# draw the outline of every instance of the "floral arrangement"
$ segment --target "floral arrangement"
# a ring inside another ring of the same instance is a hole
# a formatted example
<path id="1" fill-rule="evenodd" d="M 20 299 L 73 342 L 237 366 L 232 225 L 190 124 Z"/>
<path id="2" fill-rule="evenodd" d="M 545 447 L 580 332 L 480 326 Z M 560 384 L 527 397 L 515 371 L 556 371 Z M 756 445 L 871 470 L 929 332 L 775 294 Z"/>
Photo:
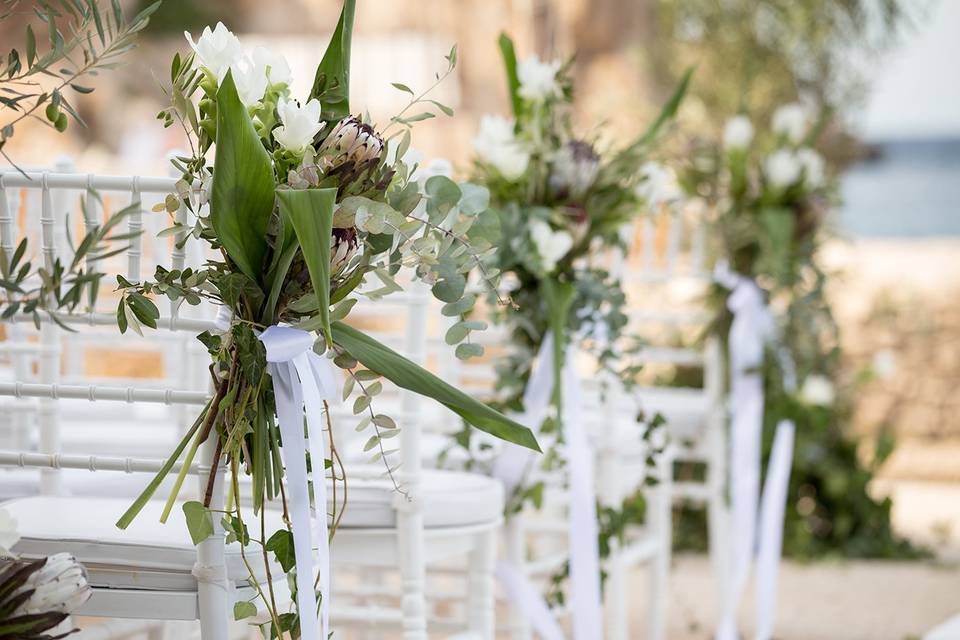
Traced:
<path id="1" fill-rule="evenodd" d="M 571 122 L 573 90 L 568 63 L 530 58 L 518 62 L 512 41 L 502 34 L 499 43 L 506 71 L 513 118 L 484 115 L 474 142 L 476 157 L 471 179 L 487 187 L 501 227 L 501 243 L 488 261 L 488 270 L 501 274 L 512 305 L 491 304 L 493 320 L 509 329 L 508 353 L 496 363 L 497 406 L 522 412 L 523 395 L 531 375 L 532 365 L 548 332 L 553 334 L 554 380 L 559 380 L 567 344 L 575 344 L 595 357 L 601 367 L 629 386 L 636 370 L 628 356 L 637 346 L 626 333 L 625 295 L 620 283 L 604 266 L 612 251 L 623 248 L 621 229 L 654 202 L 664 185 L 650 156 L 658 136 L 677 111 L 690 79 L 688 72 L 648 130 L 624 147 L 603 153 L 598 142 L 576 133 Z M 543 440 L 551 440 L 541 465 L 555 469 L 565 464 L 557 446 L 563 437 L 559 424 L 562 399 L 558 383 L 551 402 L 554 409 L 542 427 Z M 508 498 L 508 512 L 518 511 L 527 500 L 539 507 L 544 487 L 541 482 L 523 481 Z M 457 446 L 476 452 L 469 429 L 455 435 Z M 609 526 L 601 531 L 601 548 L 608 548 L 603 538 L 621 534 L 623 526 Z M 603 522 L 620 523 L 623 515 L 603 509 Z M 624 509 L 638 511 L 635 498 Z M 484 464 L 471 457 L 468 465 Z M 555 588 L 554 602 L 561 597 Z"/>
<path id="2" fill-rule="evenodd" d="M 16 529 L 16 523 L 6 510 L 0 509 L 0 638 L 15 638 L 21 640 L 55 640 L 66 637 L 80 630 L 74 629 L 61 633 L 60 625 L 66 621 L 70 614 L 87 601 L 91 594 L 85 570 L 71 554 L 61 553 L 52 556 L 25 561 L 12 556 L 10 550 L 19 539 Z"/>
<path id="3" fill-rule="evenodd" d="M 820 265 L 819 250 L 829 233 L 829 211 L 835 200 L 835 188 L 825 160 L 814 148 L 821 129 L 811 110 L 800 104 L 787 104 L 774 111 L 768 130 L 757 131 L 747 115 L 736 115 L 725 124 L 721 143 L 696 142 L 680 181 L 693 206 L 709 214 L 716 231 L 718 257 L 727 261 L 733 271 L 754 281 L 764 293 L 778 325 L 778 341 L 795 365 L 798 390 L 784 389 L 782 362 L 772 355 L 766 359 L 764 457 L 770 453 L 775 425 L 783 418 L 795 421 L 796 439 L 785 524 L 784 551 L 790 555 L 808 557 L 839 551 L 846 555 L 885 557 L 917 553 L 892 533 L 889 500 L 877 501 L 866 491 L 873 472 L 891 449 L 877 446 L 877 459 L 865 464 L 857 454 L 857 442 L 843 429 L 851 414 L 853 385 L 841 385 L 838 380 L 842 353 L 839 332 L 825 292 L 829 276 Z M 718 283 L 711 298 L 716 314 L 712 331 L 725 340 L 733 317 L 725 304 L 730 292 Z"/>
<path id="4" fill-rule="evenodd" d="M 417 167 L 404 161 L 414 123 L 452 110 L 399 82 L 393 86 L 410 96 L 407 106 L 382 128 L 351 113 L 348 76 L 355 0 L 347 0 L 328 48 L 318 66 L 309 95 L 298 101 L 290 92 L 290 68 L 282 58 L 261 47 L 249 53 L 223 24 L 206 28 L 197 40 L 186 34 L 193 52 L 173 57 L 169 106 L 158 115 L 165 125 L 183 127 L 193 152 L 174 161 L 183 177 L 156 212 L 189 211 L 164 231 L 182 247 L 186 241 L 205 242 L 214 256 L 202 267 L 171 271 L 158 265 L 152 279 L 134 282 L 117 275 L 117 322 L 121 332 L 157 328 L 156 297 L 195 306 L 206 300 L 220 306 L 223 331 L 198 335 L 210 354 L 214 394 L 156 476 L 116 524 L 126 529 L 176 465 L 181 463 L 161 519 L 166 522 L 201 444 L 212 438 L 217 453 L 203 500 L 182 505 L 191 537 L 198 544 L 211 535 L 215 516 L 244 553 L 255 544 L 270 574 L 271 559 L 296 577 L 296 611 L 282 612 L 271 587 L 257 595 L 270 617 L 263 632 L 269 637 L 299 632 L 303 613 L 317 610 L 313 577 L 294 570 L 309 555 L 311 526 L 294 526 L 296 505 L 280 531 L 265 531 L 264 510 L 271 501 L 278 501 L 286 514 L 295 497 L 292 476 L 302 477 L 301 512 L 309 516 L 308 464 L 312 462 L 314 493 L 322 497 L 328 473 L 334 482 L 334 513 L 329 514 L 331 538 L 344 509 L 335 488 L 348 480 L 335 443 L 328 402 L 337 385 L 334 370 L 341 371 L 343 401 L 351 397 L 358 430 L 370 434 L 364 449 L 381 462 L 391 480 L 398 464 L 382 443 L 403 428 L 392 417 L 374 410 L 384 380 L 440 402 L 477 428 L 526 448 L 540 450 L 531 431 L 458 390 L 344 321 L 361 297 L 377 299 L 403 289 L 394 277 L 404 268 L 446 304 L 468 313 L 474 301 L 465 297 L 466 275 L 494 250 L 486 189 L 434 175 L 421 184 L 413 178 Z M 109 246 L 130 237 L 115 230 L 126 209 L 86 235 L 77 247 L 72 262 L 35 275 L 24 243 L 0 261 L 7 297 L 2 316 L 22 312 L 59 322 L 58 313 L 93 304 L 104 274 L 82 268 L 85 255 L 95 262 L 124 249 Z M 267 334 L 293 336 L 307 369 L 284 369 L 268 356 Z M 221 463 L 230 470 L 230 496 L 225 513 L 209 507 Z M 312 435 L 298 452 L 306 401 L 308 426 L 325 416 L 325 427 Z M 238 602 L 234 612 L 238 620 L 258 613 L 254 602 Z M 311 404 L 305 381 L 323 387 L 322 406 Z M 248 527 L 241 503 L 251 503 L 260 526 Z M 454 47 L 437 84 L 452 71 L 457 61 Z M 240 474 L 250 475 L 249 496 L 241 494 Z M 299 401 L 290 387 L 298 377 L 303 387 Z M 456 351 L 464 359 L 475 352 L 466 343 Z M 380 286 L 361 286 L 372 278 Z"/>

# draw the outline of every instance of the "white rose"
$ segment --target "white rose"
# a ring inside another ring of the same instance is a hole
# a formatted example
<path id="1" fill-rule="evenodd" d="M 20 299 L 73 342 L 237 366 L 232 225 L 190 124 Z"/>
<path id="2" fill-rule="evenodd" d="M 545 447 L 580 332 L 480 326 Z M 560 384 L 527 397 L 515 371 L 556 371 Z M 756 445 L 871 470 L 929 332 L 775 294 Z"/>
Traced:
<path id="1" fill-rule="evenodd" d="M 19 541 L 20 537 L 17 531 L 17 521 L 4 509 L 0 509 L 0 556 L 9 555 L 10 551 L 15 544 Z"/>
<path id="2" fill-rule="evenodd" d="M 288 61 L 281 55 L 275 53 L 263 46 L 257 46 L 252 53 L 252 59 L 256 65 L 265 69 L 270 84 L 279 85 L 289 85 L 292 79 L 292 74 Z"/>
<path id="3" fill-rule="evenodd" d="M 768 183 L 775 188 L 781 189 L 791 186 L 800 180 L 804 168 L 796 153 L 789 149 L 780 149 L 771 154 L 764 162 L 764 170 Z"/>
<path id="4" fill-rule="evenodd" d="M 486 115 L 481 118 L 479 131 L 473 142 L 475 150 L 481 160 L 491 165 L 508 180 L 516 180 L 522 176 L 526 170 L 531 156 L 516 139 L 513 132 L 513 122 L 502 117 L 494 115 Z"/>
<path id="5" fill-rule="evenodd" d="M 810 122 L 808 111 L 804 106 L 798 103 L 792 103 L 780 107 L 775 111 L 772 121 L 772 127 L 775 133 L 783 135 L 790 141 L 795 144 L 799 144 L 803 139 L 807 133 Z"/>
<path id="6" fill-rule="evenodd" d="M 320 120 L 321 105 L 317 99 L 312 99 L 305 106 L 300 106 L 296 101 L 281 99 L 276 107 L 282 124 L 273 130 L 273 136 L 280 146 L 295 153 L 301 153 L 312 141 L 314 137 L 322 128 L 323 124 Z"/>
<path id="7" fill-rule="evenodd" d="M 519 63 L 517 69 L 520 96 L 530 101 L 543 101 L 560 95 L 561 91 L 556 78 L 561 66 L 560 61 L 542 62 L 535 56 L 531 56 Z"/>
<path id="8" fill-rule="evenodd" d="M 543 263 L 544 270 L 549 273 L 555 269 L 557 262 L 567 254 L 573 245 L 573 239 L 571 235 L 563 231 L 554 231 L 547 222 L 534 218 L 530 223 L 530 235 Z"/>
<path id="9" fill-rule="evenodd" d="M 825 164 L 821 155 L 811 148 L 803 148 L 797 151 L 797 158 L 802 166 L 805 183 L 812 188 L 816 188 L 823 185 L 825 177 Z"/>
<path id="10" fill-rule="evenodd" d="M 232 64 L 230 68 L 240 101 L 247 107 L 252 107 L 258 104 L 263 97 L 268 85 L 267 68 L 263 60 L 257 61 L 250 57 L 244 56 Z"/>
<path id="11" fill-rule="evenodd" d="M 724 129 L 723 138 L 723 147 L 729 150 L 738 149 L 744 149 L 748 147 L 752 141 L 754 136 L 754 128 L 749 118 L 744 115 L 737 115 L 727 121 Z"/>
<path id="12" fill-rule="evenodd" d="M 833 404 L 835 397 L 834 387 L 831 381 L 823 375 L 810 375 L 805 380 L 800 393 L 802 400 L 808 404 L 822 406 L 828 406 Z"/>
<path id="13" fill-rule="evenodd" d="M 212 32 L 209 26 L 205 27 L 199 40 L 195 42 L 189 32 L 185 31 L 184 35 L 195 52 L 201 66 L 207 69 L 220 83 L 228 70 L 242 55 L 242 49 L 239 39 L 219 21 Z"/>
<path id="14" fill-rule="evenodd" d="M 635 194 L 653 208 L 658 208 L 660 205 L 680 199 L 682 195 L 675 173 L 671 168 L 656 162 L 648 161 L 642 165 L 640 169 L 641 181 L 635 189 Z"/>

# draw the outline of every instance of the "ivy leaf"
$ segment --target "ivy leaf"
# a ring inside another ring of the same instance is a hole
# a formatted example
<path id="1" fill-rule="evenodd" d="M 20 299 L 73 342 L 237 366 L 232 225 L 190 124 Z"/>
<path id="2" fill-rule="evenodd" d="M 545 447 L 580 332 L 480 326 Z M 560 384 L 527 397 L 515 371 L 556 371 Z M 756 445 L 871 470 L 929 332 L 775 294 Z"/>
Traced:
<path id="1" fill-rule="evenodd" d="M 192 542 L 196 545 L 203 541 L 214 533 L 213 521 L 210 510 L 205 507 L 201 502 L 195 501 L 185 502 L 182 507 Z"/>
<path id="2" fill-rule="evenodd" d="M 237 621 L 257 615 L 258 611 L 256 606 L 251 602 L 241 600 L 234 604 L 234 619 Z"/>
<path id="3" fill-rule="evenodd" d="M 282 529 L 275 532 L 267 541 L 265 545 L 265 549 L 273 553 L 282 570 L 287 574 L 294 567 L 296 562 L 295 557 L 293 537 L 291 532 L 285 529 Z"/>

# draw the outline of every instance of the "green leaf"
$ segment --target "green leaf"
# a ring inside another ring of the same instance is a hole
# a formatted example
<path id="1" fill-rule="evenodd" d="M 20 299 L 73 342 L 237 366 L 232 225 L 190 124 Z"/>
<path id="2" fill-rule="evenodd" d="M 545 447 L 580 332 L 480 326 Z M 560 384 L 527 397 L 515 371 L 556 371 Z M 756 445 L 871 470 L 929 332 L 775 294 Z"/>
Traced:
<path id="1" fill-rule="evenodd" d="M 332 324 L 333 341 L 368 368 L 384 376 L 400 387 L 433 399 L 452 410 L 472 425 L 502 439 L 540 452 L 536 439 L 530 430 L 450 385 L 431 373 L 372 338 L 340 322 L 336 322 Z"/>
<path id="2" fill-rule="evenodd" d="M 257 606 L 251 602 L 245 601 L 239 601 L 234 604 L 234 619 L 237 621 L 250 617 L 257 616 Z"/>
<path id="3" fill-rule="evenodd" d="M 355 0 L 345 0 L 339 21 L 315 74 L 314 83 L 309 97 L 320 99 L 324 118 L 328 120 L 340 120 L 350 114 L 349 101 L 349 83 L 352 35 L 355 9 Z M 333 97 L 323 95 L 327 90 L 335 89 Z"/>
<path id="4" fill-rule="evenodd" d="M 264 547 L 267 551 L 272 551 L 282 570 L 287 574 L 295 565 L 295 557 L 293 537 L 291 532 L 285 529 L 280 529 L 273 534 L 267 541 Z"/>
<path id="5" fill-rule="evenodd" d="M 318 302 L 318 311 L 324 335 L 331 342 L 330 319 L 330 240 L 332 233 L 333 211 L 337 189 L 308 189 L 304 190 L 285 190 L 277 192 L 284 223 L 290 222 L 299 242 L 311 279 Z"/>
<path id="6" fill-rule="evenodd" d="M 257 283 L 263 284 L 263 263 L 268 247 L 266 240 L 268 224 L 274 207 L 274 177 L 269 155 L 263 146 L 244 105 L 240 101 L 231 73 L 228 72 L 217 93 L 217 121 L 216 146 L 211 199 L 211 223 L 219 239 L 230 257 L 244 273 Z"/>
<path id="7" fill-rule="evenodd" d="M 685 72 L 670 98 L 664 106 L 656 119 L 640 137 L 625 149 L 618 154 L 618 158 L 631 154 L 653 142 L 665 124 L 675 116 L 688 88 L 694 70 L 691 66 Z"/>
<path id="8" fill-rule="evenodd" d="M 501 33 L 499 37 L 498 42 L 506 73 L 508 84 L 508 91 L 515 118 L 519 119 L 522 112 L 522 100 L 519 94 L 519 80 L 517 70 L 517 60 L 514 45 L 512 39 L 505 33 Z"/>
<path id="9" fill-rule="evenodd" d="M 195 545 L 203 541 L 214 533 L 213 520 L 210 510 L 204 506 L 201 502 L 195 501 L 187 501 L 182 507 L 191 539 Z"/>
<path id="10" fill-rule="evenodd" d="M 462 343 L 457 346 L 455 352 L 456 357 L 461 360 L 466 360 L 473 357 L 478 357 L 484 354 L 484 349 L 482 345 L 475 343 Z"/>

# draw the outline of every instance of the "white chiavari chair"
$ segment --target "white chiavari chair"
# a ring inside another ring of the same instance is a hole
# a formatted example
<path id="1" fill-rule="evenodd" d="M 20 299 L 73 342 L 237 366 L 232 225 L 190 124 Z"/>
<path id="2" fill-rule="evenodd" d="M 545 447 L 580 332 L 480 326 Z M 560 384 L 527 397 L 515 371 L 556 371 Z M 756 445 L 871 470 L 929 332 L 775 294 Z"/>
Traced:
<path id="1" fill-rule="evenodd" d="M 631 325 L 646 341 L 638 357 L 646 371 L 636 394 L 643 411 L 651 415 L 658 413 L 665 417 L 674 461 L 702 467 L 702 479 L 682 477 L 672 480 L 672 499 L 674 503 L 692 503 L 706 507 L 710 554 L 718 584 L 722 585 L 726 570 L 726 534 L 728 515 L 726 499 L 727 449 L 723 362 L 720 346 L 714 337 L 703 337 L 711 317 L 705 305 L 712 279 L 709 248 L 707 242 L 709 224 L 701 207 L 691 206 L 664 208 L 659 215 L 641 219 L 625 238 L 630 251 L 626 260 L 617 265 L 628 297 Z M 680 372 L 693 372 L 692 382 L 678 382 Z"/>
<path id="2" fill-rule="evenodd" d="M 370 433 L 357 434 L 353 428 L 359 419 L 345 410 L 349 403 L 333 413 L 342 455 L 347 455 L 348 499 L 346 510 L 333 541 L 332 554 L 335 572 L 332 619 L 341 625 L 365 628 L 372 636 L 399 627 L 405 640 L 425 639 L 428 633 L 464 633 L 463 638 L 490 639 L 494 638 L 494 594 L 493 575 L 497 532 L 502 521 L 503 493 L 498 482 L 478 474 L 423 468 L 421 434 L 425 415 L 431 415 L 433 403 L 409 392 L 399 392 L 388 387 L 373 400 L 376 411 L 395 416 L 400 430 L 398 450 L 388 456 L 388 464 L 400 463 L 395 475 L 399 491 L 384 474 L 383 460 L 365 463 L 373 452 L 360 454 Z M 429 332 L 429 292 L 421 285 L 411 285 L 408 290 L 367 305 L 359 303 L 350 316 L 350 322 L 419 364 L 431 368 L 426 349 Z M 435 567 L 454 560 L 465 561 L 466 571 L 458 583 L 440 585 L 443 575 L 434 573 Z M 457 609 L 446 606 L 451 599 L 444 589 L 453 589 L 467 605 Z"/>
<path id="3" fill-rule="evenodd" d="M 112 405 L 125 415 L 128 432 L 145 427 L 131 408 L 145 405 L 180 406 L 187 415 L 195 414 L 209 393 L 191 386 L 167 387 L 131 384 L 113 385 L 84 377 L 82 368 L 76 378 L 64 383 L 60 348 L 66 332 L 44 315 L 39 333 L 39 378 L 0 383 L 0 396 L 38 399 L 38 442 L 36 448 L 0 452 L 0 466 L 40 470 L 39 495 L 17 498 L 3 504 L 18 522 L 21 539 L 14 550 L 28 557 L 70 551 L 87 567 L 94 595 L 76 614 L 99 617 L 157 620 L 199 620 L 203 640 L 228 640 L 232 603 L 239 599 L 252 599 L 254 591 L 236 545 L 225 546 L 223 530 L 214 518 L 214 534 L 194 547 L 178 508 L 164 527 L 157 524 L 163 502 L 151 501 L 128 531 L 120 531 L 113 525 L 130 504 L 130 497 L 67 497 L 68 470 L 98 473 L 152 474 L 161 468 L 169 448 L 153 451 L 153 457 L 105 454 L 96 450 L 85 454 L 63 453 L 61 431 L 68 430 L 78 410 L 73 401 L 99 406 L 106 415 Z M 97 176 L 47 172 L 24 175 L 14 171 L 0 173 L 0 240 L 5 251 L 12 251 L 18 239 L 8 191 L 39 192 L 39 231 L 30 239 L 39 245 L 39 256 L 49 270 L 55 258 L 71 256 L 65 241 L 65 219 L 57 205 L 62 192 L 117 192 L 122 195 L 118 208 L 152 195 L 162 197 L 173 190 L 175 179 Z M 181 315 L 179 305 L 171 303 L 159 321 L 159 331 L 191 336 L 215 326 L 210 320 Z M 94 331 L 99 327 L 114 327 L 115 299 L 108 310 L 100 306 L 57 317 L 78 332 Z M 131 239 L 123 272 L 131 280 L 141 279 L 144 235 Z M 214 456 L 212 441 L 208 441 L 190 471 L 199 477 L 194 495 L 202 495 Z M 186 266 L 187 252 L 166 244 L 166 256 L 152 256 L 176 269 Z M 225 502 L 220 475 L 210 508 L 222 510 Z M 128 217 L 126 226 L 132 231 L 143 228 L 143 208 Z M 103 220 L 98 209 L 89 208 L 84 225 L 89 228 Z M 29 326 L 31 319 L 14 315 L 4 326 Z M 30 219 L 19 234 L 30 236 L 34 221 Z M 177 216 L 184 222 L 188 213 L 183 207 Z M 150 476 L 138 475 L 144 487 Z M 108 302 L 108 287 L 100 288 Z M 202 380 L 203 368 L 194 380 Z"/>

